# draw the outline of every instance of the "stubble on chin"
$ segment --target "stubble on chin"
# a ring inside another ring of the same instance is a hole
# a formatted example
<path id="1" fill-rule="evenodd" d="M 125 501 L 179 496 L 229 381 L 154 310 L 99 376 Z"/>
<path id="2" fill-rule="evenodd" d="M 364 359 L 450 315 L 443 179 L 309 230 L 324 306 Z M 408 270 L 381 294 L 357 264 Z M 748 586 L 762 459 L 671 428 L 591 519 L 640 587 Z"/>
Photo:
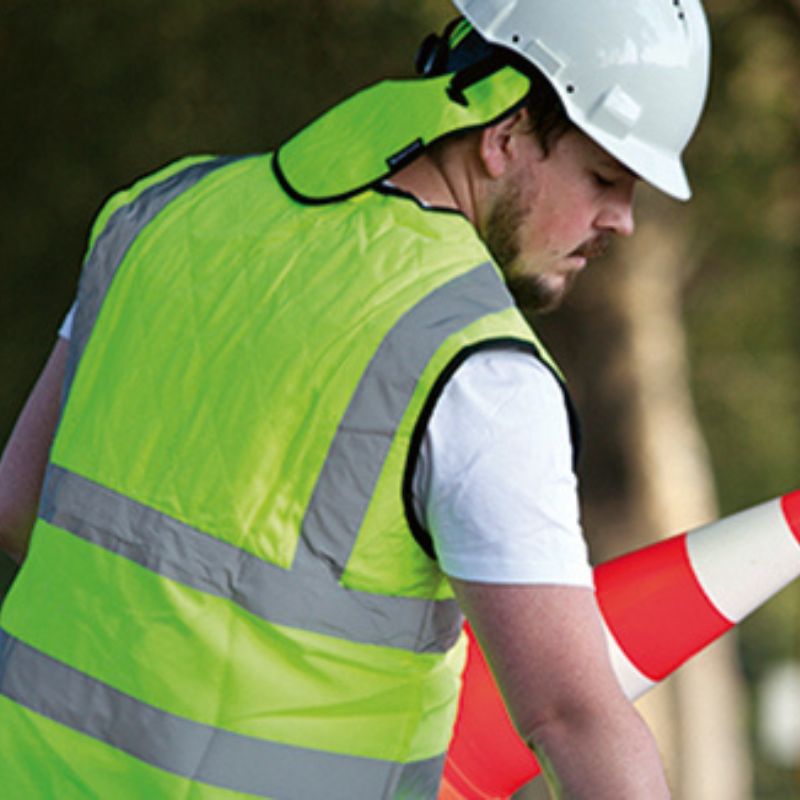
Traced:
<path id="1" fill-rule="evenodd" d="M 521 264 L 519 237 L 519 228 L 529 211 L 518 186 L 511 186 L 495 203 L 487 218 L 483 238 L 488 249 L 503 273 L 508 288 L 516 303 L 521 309 L 533 313 L 545 313 L 557 309 L 574 279 L 572 275 L 559 276 L 560 280 L 534 273 Z"/>
<path id="2" fill-rule="evenodd" d="M 552 312 L 558 308 L 574 282 L 575 275 L 565 275 L 554 278 L 539 275 L 509 274 L 504 271 L 507 286 L 517 305 L 523 310 L 531 313 L 542 314 Z"/>

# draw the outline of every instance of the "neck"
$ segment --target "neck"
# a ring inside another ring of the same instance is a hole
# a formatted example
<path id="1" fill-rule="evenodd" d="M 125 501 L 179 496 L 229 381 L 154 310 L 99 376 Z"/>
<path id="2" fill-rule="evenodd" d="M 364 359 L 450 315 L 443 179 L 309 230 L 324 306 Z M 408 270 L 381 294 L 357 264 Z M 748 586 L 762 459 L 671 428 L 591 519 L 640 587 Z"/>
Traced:
<path id="1" fill-rule="evenodd" d="M 461 167 L 458 159 L 449 158 L 447 150 L 436 156 L 426 152 L 390 178 L 393 184 L 417 198 L 421 202 L 427 205 L 458 210 L 474 224 L 474 210 L 468 177 Z"/>

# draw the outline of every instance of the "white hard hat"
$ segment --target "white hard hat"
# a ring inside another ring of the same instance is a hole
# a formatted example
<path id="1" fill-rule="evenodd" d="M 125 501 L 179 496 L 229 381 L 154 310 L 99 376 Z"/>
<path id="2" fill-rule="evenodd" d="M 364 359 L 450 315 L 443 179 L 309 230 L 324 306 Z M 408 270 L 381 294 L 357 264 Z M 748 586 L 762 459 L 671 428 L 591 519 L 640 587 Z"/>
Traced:
<path id="1" fill-rule="evenodd" d="M 637 175 L 673 197 L 684 200 L 692 196 L 680 156 L 697 125 L 707 94 L 710 50 L 708 28 L 700 0 L 453 0 L 455 6 L 487 41 L 512 50 L 537 67 L 554 86 L 574 124 Z"/>

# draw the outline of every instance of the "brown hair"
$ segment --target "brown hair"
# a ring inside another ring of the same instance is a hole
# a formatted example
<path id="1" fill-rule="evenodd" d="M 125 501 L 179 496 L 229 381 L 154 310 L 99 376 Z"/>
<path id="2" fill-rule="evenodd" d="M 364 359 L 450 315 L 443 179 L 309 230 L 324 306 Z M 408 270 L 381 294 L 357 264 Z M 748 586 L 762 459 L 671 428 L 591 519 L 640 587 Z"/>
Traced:
<path id="1" fill-rule="evenodd" d="M 563 103 L 554 88 L 541 72 L 535 69 L 529 68 L 524 70 L 531 82 L 531 88 L 524 105 L 529 114 L 531 131 L 539 143 L 545 155 L 561 136 L 573 127 L 573 123 L 568 117 Z"/>

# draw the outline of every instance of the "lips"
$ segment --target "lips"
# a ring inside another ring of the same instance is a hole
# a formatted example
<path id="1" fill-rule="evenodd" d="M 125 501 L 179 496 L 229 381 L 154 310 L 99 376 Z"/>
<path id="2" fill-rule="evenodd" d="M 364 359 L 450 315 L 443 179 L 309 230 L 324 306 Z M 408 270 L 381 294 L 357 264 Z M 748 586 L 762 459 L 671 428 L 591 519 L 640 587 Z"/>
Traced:
<path id="1" fill-rule="evenodd" d="M 576 257 L 583 258 L 587 260 L 601 256 L 607 251 L 611 241 L 611 235 L 607 233 L 601 233 L 576 249 L 570 253 L 570 257 Z"/>

